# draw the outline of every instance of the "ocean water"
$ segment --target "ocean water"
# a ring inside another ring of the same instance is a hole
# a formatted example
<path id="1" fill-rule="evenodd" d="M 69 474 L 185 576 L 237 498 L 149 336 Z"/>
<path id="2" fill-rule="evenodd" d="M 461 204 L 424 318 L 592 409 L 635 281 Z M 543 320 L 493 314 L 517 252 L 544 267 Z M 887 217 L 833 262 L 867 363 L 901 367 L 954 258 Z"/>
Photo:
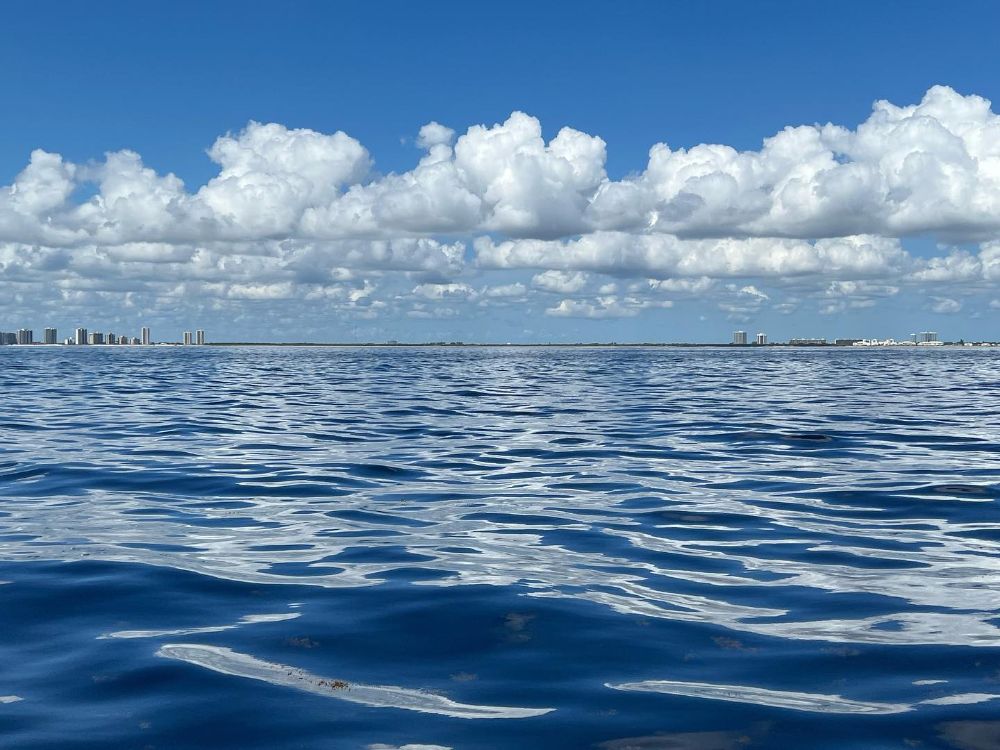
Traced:
<path id="1" fill-rule="evenodd" d="M 602 748 L 606 750 L 741 750 L 745 748 L 1000 748 L 1000 352 L 985 350 L 558 348 L 5 348 L 0 352 L 0 745 L 4 748 Z"/>

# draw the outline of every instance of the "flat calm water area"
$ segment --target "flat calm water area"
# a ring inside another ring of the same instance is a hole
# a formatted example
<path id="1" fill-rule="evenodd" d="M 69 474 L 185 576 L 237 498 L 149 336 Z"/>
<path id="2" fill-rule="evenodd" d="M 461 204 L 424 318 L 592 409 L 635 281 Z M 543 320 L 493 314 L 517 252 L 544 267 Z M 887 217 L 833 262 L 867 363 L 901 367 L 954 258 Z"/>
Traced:
<path id="1" fill-rule="evenodd" d="M 0 748 L 546 748 L 625 750 L 741 750 L 745 748 L 999 748 L 1000 721 L 1000 351 L 972 349 L 814 349 L 530 348 L 5 347 L 0 359 Z"/>

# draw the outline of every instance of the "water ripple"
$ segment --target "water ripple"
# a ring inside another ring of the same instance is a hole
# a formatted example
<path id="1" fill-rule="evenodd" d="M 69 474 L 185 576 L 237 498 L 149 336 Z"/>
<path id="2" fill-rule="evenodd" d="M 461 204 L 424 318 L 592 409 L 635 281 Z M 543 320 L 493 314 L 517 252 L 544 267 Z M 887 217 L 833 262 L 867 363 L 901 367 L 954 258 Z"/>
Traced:
<path id="1" fill-rule="evenodd" d="M 398 587 L 475 598 L 484 585 L 551 614 L 572 606 L 577 618 L 606 617 L 599 629 L 621 650 L 637 623 L 688 644 L 669 670 L 651 674 L 640 661 L 596 666 L 588 684 L 646 685 L 689 685 L 684 658 L 715 660 L 714 650 L 736 651 L 760 669 L 802 649 L 974 648 L 990 666 L 1000 642 L 1000 432 L 997 351 L 726 351 L 658 349 L 95 349 L 0 350 L 0 387 L 18 396 L 17 410 L 0 419 L 0 553 L 4 578 L 17 584 L 19 565 L 96 561 L 188 573 L 255 588 L 305 587 L 332 596 Z M 947 695 L 912 701 L 896 686 L 872 703 L 841 700 L 834 691 L 742 692 L 753 703 L 789 706 L 807 692 L 828 709 L 911 706 L 916 714 L 993 698 L 986 676 Z M 104 623 L 96 632 L 116 641 L 195 633 L 227 638 L 281 625 L 285 618 L 245 629 L 221 611 L 206 612 L 196 625 L 177 627 L 168 610 L 141 628 Z M 729 666 L 712 662 L 718 673 L 699 696 L 743 682 Z M 261 594 L 267 612 L 282 612 L 281 593 Z M 238 658 L 218 650 L 213 665 Z M 908 674 L 907 687 L 926 675 Z"/>
<path id="2" fill-rule="evenodd" d="M 337 679 L 321 678 L 299 669 L 266 661 L 225 648 L 191 644 L 166 644 L 158 650 L 157 655 L 181 661 L 225 674 L 258 680 L 323 696 L 374 707 L 398 708 L 465 719 L 503 719 L 526 718 L 543 715 L 553 710 L 549 708 L 524 708 L 462 704 L 436 694 L 393 686 L 382 686 L 353 683 Z"/>

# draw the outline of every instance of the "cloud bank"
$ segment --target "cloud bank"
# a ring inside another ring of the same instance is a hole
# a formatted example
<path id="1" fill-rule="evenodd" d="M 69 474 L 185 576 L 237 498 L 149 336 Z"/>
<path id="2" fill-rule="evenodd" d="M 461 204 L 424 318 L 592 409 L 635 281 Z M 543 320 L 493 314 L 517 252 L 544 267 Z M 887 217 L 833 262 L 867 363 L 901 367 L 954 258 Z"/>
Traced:
<path id="1" fill-rule="evenodd" d="M 629 317 L 692 296 L 708 298 L 738 319 L 748 312 L 744 281 L 795 291 L 754 297 L 753 310 L 812 298 L 822 313 L 878 303 L 887 287 L 915 289 L 935 313 L 959 313 L 965 294 L 995 295 L 1000 272 L 1000 118 L 985 99 L 936 85 L 915 105 L 875 102 L 870 117 L 854 128 L 827 123 L 789 127 L 766 139 L 756 152 L 707 143 L 686 149 L 654 143 L 643 171 L 615 180 L 606 171 L 607 144 L 599 137 L 565 126 L 547 141 L 538 119 L 517 111 L 501 124 L 470 126 L 463 134 L 434 121 L 421 127 L 415 142 L 423 155 L 409 172 L 380 174 L 369 151 L 350 135 L 251 122 L 242 131 L 221 136 L 207 150 L 219 173 L 194 190 L 173 174 L 157 174 L 133 151 L 108 152 L 102 160 L 78 165 L 39 148 L 9 185 L 0 188 L 0 285 L 9 296 L 148 306 L 171 300 L 214 300 L 217 304 L 277 300 L 313 301 L 350 315 L 450 314 L 448 305 L 531 305 L 553 317 Z M 917 256 L 904 249 L 910 238 L 923 236 L 939 242 L 937 254 Z"/>

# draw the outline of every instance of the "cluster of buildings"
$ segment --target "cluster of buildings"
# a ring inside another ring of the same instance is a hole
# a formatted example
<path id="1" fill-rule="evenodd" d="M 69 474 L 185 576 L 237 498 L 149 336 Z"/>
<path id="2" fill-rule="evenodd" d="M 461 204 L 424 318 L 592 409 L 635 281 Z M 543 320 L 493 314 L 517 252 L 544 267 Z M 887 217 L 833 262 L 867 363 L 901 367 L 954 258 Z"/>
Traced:
<path id="1" fill-rule="evenodd" d="M 892 338 L 882 340 L 878 339 L 863 339 L 852 341 L 852 346 L 938 346 L 943 345 L 936 332 L 920 332 L 922 333 L 910 334 L 910 338 L 898 341 Z"/>
<path id="2" fill-rule="evenodd" d="M 139 337 L 122 334 L 89 331 L 85 328 L 76 328 L 73 335 L 60 342 L 64 345 L 153 345 L 149 327 L 143 327 Z M 42 340 L 35 342 L 34 330 L 22 328 L 15 332 L 0 332 L 0 345 L 32 345 L 36 344 L 53 345 L 59 344 L 57 328 L 44 328 Z M 191 331 L 183 331 L 183 345 L 205 345 L 205 330 L 196 330 L 193 335 Z"/>
<path id="3" fill-rule="evenodd" d="M 744 346 L 749 344 L 747 331 L 734 331 L 732 345 L 737 345 Z M 757 333 L 753 345 L 767 345 L 767 335 L 764 333 Z"/>
<path id="4" fill-rule="evenodd" d="M 945 342 L 940 339 L 937 332 L 925 331 L 917 333 L 910 334 L 908 338 L 899 340 L 893 338 L 881 339 L 868 339 L 838 338 L 832 341 L 822 338 L 790 338 L 787 343 L 777 343 L 771 345 L 784 346 L 840 346 L 873 347 L 944 346 Z M 757 333 L 754 341 L 750 341 L 746 331 L 734 331 L 731 345 L 742 346 L 759 346 L 768 345 L 768 336 L 764 333 Z M 967 346 L 1000 347 L 1000 343 L 994 342 L 971 342 L 959 341 L 954 344 Z"/>
<path id="5" fill-rule="evenodd" d="M 748 335 L 746 331 L 734 331 L 732 344 L 744 346 L 749 344 L 748 339 Z M 761 332 L 756 334 L 756 336 L 753 345 L 764 345 L 768 344 L 767 335 Z"/>
<path id="6" fill-rule="evenodd" d="M 894 339 L 858 339 L 838 338 L 833 341 L 832 345 L 838 346 L 940 346 L 944 343 L 940 340 L 937 332 L 926 331 L 910 334 L 908 339 L 898 341 Z M 791 338 L 786 344 L 790 346 L 826 346 L 831 345 L 825 338 Z M 734 331 L 732 345 L 745 346 L 749 344 L 747 331 Z M 768 342 L 766 333 L 758 333 L 752 345 L 766 345 Z"/>

